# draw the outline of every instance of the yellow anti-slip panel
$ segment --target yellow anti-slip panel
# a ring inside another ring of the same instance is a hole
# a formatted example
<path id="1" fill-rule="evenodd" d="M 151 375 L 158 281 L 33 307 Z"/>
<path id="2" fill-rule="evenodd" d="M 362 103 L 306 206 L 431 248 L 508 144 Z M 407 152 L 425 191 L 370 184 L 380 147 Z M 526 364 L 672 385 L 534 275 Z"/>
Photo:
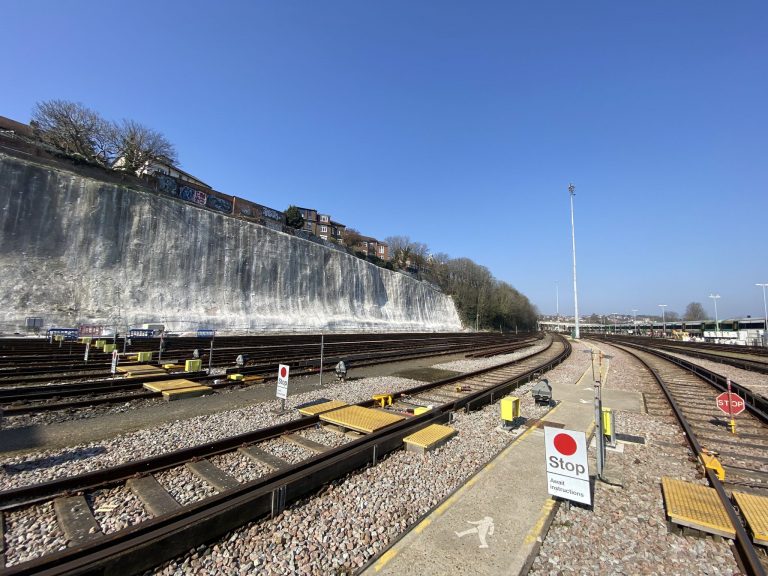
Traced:
<path id="1" fill-rule="evenodd" d="M 348 429 L 355 430 L 359 432 L 370 433 L 404 419 L 404 417 L 396 414 L 391 413 L 358 406 L 348 406 L 343 408 L 324 413 L 319 416 L 320 420 L 335 424 Z"/>
<path id="2" fill-rule="evenodd" d="M 191 388 L 199 386 L 196 382 L 184 379 L 176 379 L 174 380 L 170 380 L 148 383 L 144 383 L 143 387 L 148 390 L 155 392 L 162 392 L 172 390 Z"/>
<path id="3" fill-rule="evenodd" d="M 710 533 L 730 538 L 735 538 L 735 530 L 716 491 L 712 488 L 670 478 L 662 477 L 662 486 L 667 513 L 672 522 Z"/>
<path id="4" fill-rule="evenodd" d="M 432 424 L 422 429 L 415 433 L 403 438 L 403 441 L 420 447 L 427 448 L 444 441 L 456 434 L 456 430 L 450 427 L 438 424 Z"/>
<path id="5" fill-rule="evenodd" d="M 752 534 L 754 543 L 762 545 L 768 545 L 768 497 L 737 492 L 733 492 L 733 497 Z"/>
<path id="6" fill-rule="evenodd" d="M 349 405 L 347 403 L 337 400 L 332 400 L 304 407 L 299 409 L 300 413 L 307 416 L 312 416 Z"/>

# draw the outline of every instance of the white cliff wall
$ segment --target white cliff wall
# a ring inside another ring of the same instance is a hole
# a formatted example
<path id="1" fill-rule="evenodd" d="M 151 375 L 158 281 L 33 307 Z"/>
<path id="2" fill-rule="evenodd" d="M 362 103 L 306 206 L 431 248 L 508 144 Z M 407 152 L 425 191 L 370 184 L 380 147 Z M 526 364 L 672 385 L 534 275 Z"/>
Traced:
<path id="1" fill-rule="evenodd" d="M 26 316 L 43 316 L 46 325 L 70 326 L 83 322 L 134 326 L 144 322 L 164 322 L 173 330 L 192 330 L 200 326 L 237 329 L 296 330 L 456 331 L 462 328 L 452 299 L 426 284 L 373 265 L 348 254 L 251 223 L 209 211 L 152 192 L 100 181 L 0 153 L 0 326 L 22 325 Z"/>

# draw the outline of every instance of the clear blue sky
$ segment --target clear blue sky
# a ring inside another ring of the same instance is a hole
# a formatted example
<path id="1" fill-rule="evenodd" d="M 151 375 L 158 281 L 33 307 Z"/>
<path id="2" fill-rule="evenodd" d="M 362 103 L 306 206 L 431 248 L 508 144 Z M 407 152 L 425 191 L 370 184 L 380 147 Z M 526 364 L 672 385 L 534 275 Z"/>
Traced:
<path id="1" fill-rule="evenodd" d="M 452 257 L 469 257 L 528 296 L 543 313 L 555 313 L 555 285 L 559 281 L 560 313 L 573 313 L 568 182 L 574 182 L 580 312 L 658 314 L 660 302 L 681 314 L 690 301 L 698 301 L 713 316 L 711 292 L 720 293 L 719 318 L 763 314 L 762 291 L 753 283 L 768 282 L 768 184 L 768 2 L 756 1 L 454 2 L 370 1 L 152 2 L 7 0 L 2 7 L 0 114 L 27 122 L 36 101 L 58 98 L 82 102 L 110 119 L 132 118 L 164 133 L 177 146 L 182 167 L 219 189 L 281 210 L 292 204 L 316 208 L 372 237 L 406 235 Z"/>

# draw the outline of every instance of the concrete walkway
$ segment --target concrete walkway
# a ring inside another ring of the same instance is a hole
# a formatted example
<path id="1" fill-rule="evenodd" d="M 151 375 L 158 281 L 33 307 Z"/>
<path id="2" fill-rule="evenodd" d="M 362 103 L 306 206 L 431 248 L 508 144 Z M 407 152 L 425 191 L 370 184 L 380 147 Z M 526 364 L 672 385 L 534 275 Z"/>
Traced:
<path id="1" fill-rule="evenodd" d="M 541 540 L 556 511 L 556 501 L 547 492 L 544 430 L 537 426 L 526 430 L 493 461 L 472 478 L 386 552 L 363 573 L 367 576 L 375 574 L 404 576 L 473 575 L 513 575 L 525 572 L 537 553 Z M 576 384 L 553 386 L 553 398 L 559 404 L 542 419 L 543 423 L 591 434 L 594 427 L 594 380 L 590 367 Z M 642 409 L 640 394 L 616 391 L 603 396 L 604 404 L 616 409 Z M 603 382 L 609 364 L 603 363 Z"/>

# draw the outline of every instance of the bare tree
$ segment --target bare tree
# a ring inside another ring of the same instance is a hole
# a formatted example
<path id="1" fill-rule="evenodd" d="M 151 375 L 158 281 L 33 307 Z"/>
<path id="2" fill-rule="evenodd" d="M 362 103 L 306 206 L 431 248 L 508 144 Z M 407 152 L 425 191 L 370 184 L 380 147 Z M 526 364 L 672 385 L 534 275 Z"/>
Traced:
<path id="1" fill-rule="evenodd" d="M 84 106 L 83 104 L 54 99 L 37 103 L 32 115 L 32 120 L 45 142 L 65 152 L 78 155 L 90 161 L 109 166 L 114 159 L 114 127 L 97 113 Z"/>
<path id="2" fill-rule="evenodd" d="M 133 120 L 123 120 L 121 125 L 115 125 L 115 146 L 120 168 L 129 172 L 136 173 L 150 163 L 156 161 L 160 161 L 174 164 L 178 162 L 176 151 L 173 145 L 168 141 L 164 135 Z"/>
<path id="3" fill-rule="evenodd" d="M 392 236 L 385 239 L 390 248 L 390 253 L 392 261 L 401 268 L 405 268 L 409 266 L 423 266 L 429 253 L 428 245 L 422 243 L 413 241 L 407 236 Z"/>
<path id="4" fill-rule="evenodd" d="M 684 320 L 696 321 L 701 320 L 706 320 L 707 316 L 701 303 L 697 302 L 692 302 L 687 305 L 684 315 Z"/>
<path id="5" fill-rule="evenodd" d="M 363 235 L 357 230 L 348 226 L 344 231 L 342 237 L 342 243 L 346 246 L 353 249 L 357 247 L 363 240 Z"/>
<path id="6" fill-rule="evenodd" d="M 667 311 L 664 316 L 664 320 L 671 322 L 675 322 L 680 320 L 680 316 L 677 312 L 673 311 Z"/>

